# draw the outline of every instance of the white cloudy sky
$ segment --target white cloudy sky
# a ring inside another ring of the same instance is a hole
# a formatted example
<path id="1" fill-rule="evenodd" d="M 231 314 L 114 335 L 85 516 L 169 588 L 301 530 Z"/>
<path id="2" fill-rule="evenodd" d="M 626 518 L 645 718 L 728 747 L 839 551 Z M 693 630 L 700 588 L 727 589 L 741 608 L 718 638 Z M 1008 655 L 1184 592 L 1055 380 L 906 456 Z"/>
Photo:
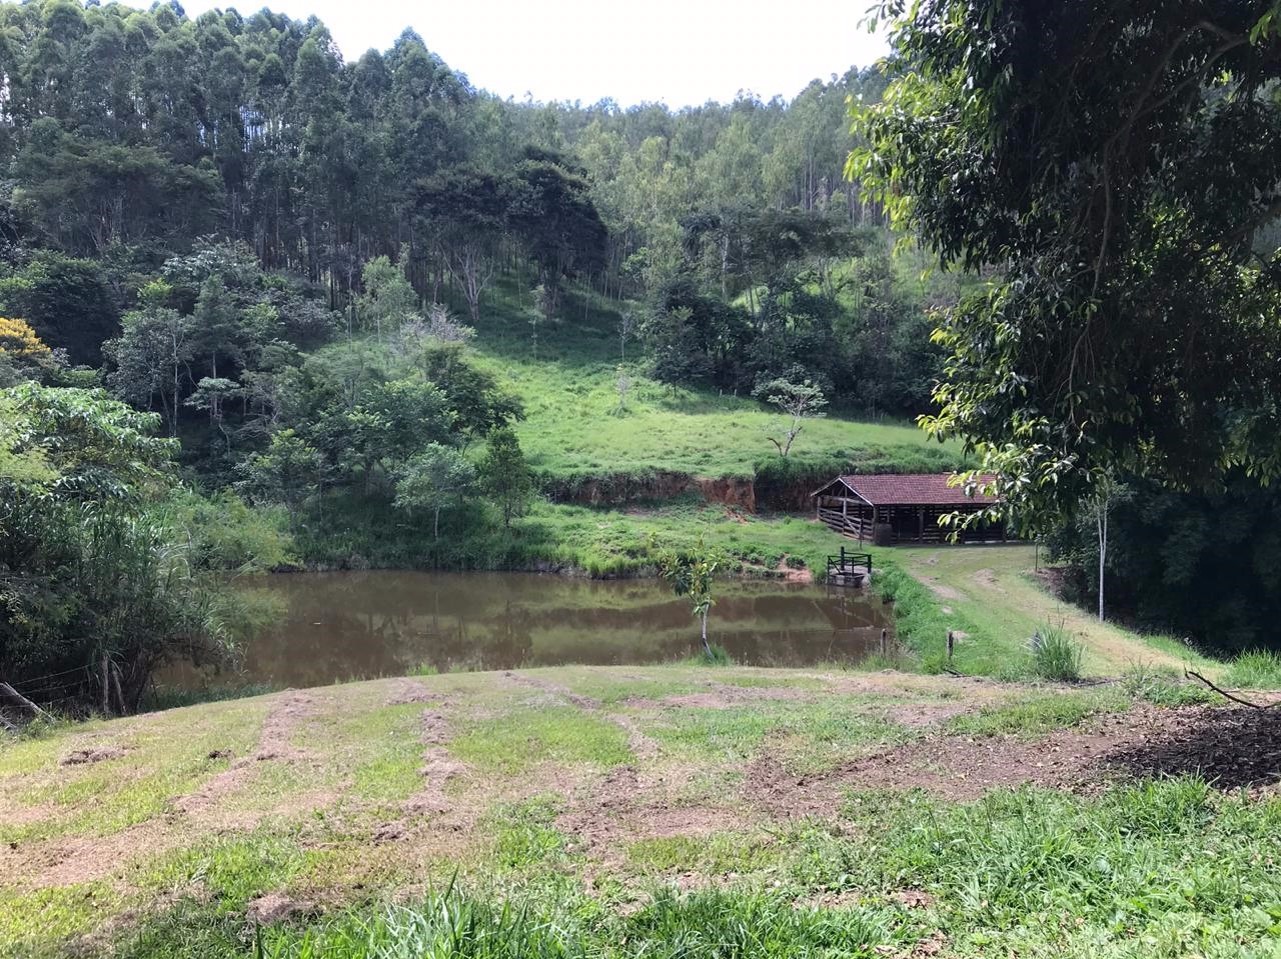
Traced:
<path id="1" fill-rule="evenodd" d="M 475 84 L 506 97 L 592 101 L 610 96 L 624 106 L 645 101 L 663 101 L 674 107 L 731 98 L 744 89 L 767 99 L 776 93 L 791 98 L 811 80 L 875 62 L 885 51 L 883 40 L 869 35 L 859 22 L 871 0 L 595 0 L 425 0 L 416 3 L 390 0 L 271 0 L 271 8 L 302 19 L 313 13 L 327 24 L 347 59 L 355 59 L 370 46 L 385 49 L 407 25 L 415 29 L 430 47 Z M 211 8 L 233 6 L 246 14 L 261 8 L 258 0 L 239 3 L 180 0 L 191 17 Z M 150 0 L 129 0 L 137 6 L 149 6 Z"/>

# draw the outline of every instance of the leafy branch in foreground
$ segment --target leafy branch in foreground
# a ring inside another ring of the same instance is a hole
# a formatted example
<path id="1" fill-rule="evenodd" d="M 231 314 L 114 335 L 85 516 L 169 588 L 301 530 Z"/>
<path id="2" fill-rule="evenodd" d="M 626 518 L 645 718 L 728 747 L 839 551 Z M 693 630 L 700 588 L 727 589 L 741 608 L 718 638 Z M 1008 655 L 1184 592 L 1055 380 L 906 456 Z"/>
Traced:
<path id="1" fill-rule="evenodd" d="M 1152 476 L 1171 486 L 1212 486 L 1233 467 L 1265 479 L 1281 472 L 1276 396 L 1281 388 L 1281 251 L 1264 231 L 1281 208 L 1281 101 L 1268 93 L 1281 77 L 1281 54 L 1270 2 L 1040 4 L 1029 0 L 882 2 L 873 16 L 889 20 L 898 76 L 877 105 L 855 108 L 855 132 L 867 142 L 851 155 L 847 171 L 883 204 L 898 228 L 918 234 L 945 269 L 971 270 L 987 282 L 943 317 L 934 337 L 951 355 L 935 395 L 940 411 L 922 422 L 935 436 L 962 436 L 1008 508 L 1044 527 L 1066 517 L 1108 471 Z"/>

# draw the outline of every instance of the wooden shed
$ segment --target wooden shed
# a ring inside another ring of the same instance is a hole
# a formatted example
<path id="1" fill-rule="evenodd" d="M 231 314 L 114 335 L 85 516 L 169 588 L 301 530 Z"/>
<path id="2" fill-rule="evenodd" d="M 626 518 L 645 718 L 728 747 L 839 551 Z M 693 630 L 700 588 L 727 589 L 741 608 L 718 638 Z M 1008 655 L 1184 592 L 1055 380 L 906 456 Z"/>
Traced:
<path id="1" fill-rule="evenodd" d="M 995 502 L 994 497 L 980 493 L 968 497 L 963 487 L 949 485 L 950 474 L 859 474 L 839 476 L 813 494 L 819 519 L 834 530 L 845 535 L 883 545 L 905 542 L 930 543 L 946 542 L 952 531 L 939 526 L 939 517 L 955 513 L 976 513 Z M 985 522 L 976 527 L 960 530 L 960 542 L 1002 542 L 1007 538 L 1003 524 Z"/>

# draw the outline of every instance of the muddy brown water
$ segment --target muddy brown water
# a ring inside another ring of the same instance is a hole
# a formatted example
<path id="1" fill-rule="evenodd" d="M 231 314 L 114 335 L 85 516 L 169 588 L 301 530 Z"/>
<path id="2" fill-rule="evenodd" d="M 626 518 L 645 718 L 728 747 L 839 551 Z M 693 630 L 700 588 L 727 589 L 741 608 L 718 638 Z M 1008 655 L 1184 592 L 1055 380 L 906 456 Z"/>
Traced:
<path id="1" fill-rule="evenodd" d="M 651 664 L 686 658 L 699 648 L 698 626 L 687 601 L 674 598 L 666 584 L 651 580 L 591 580 L 525 573 L 446 573 L 373 571 L 367 572 L 289 574 L 261 578 L 250 585 L 276 597 L 285 614 L 277 626 L 248 645 L 238 681 L 298 687 L 408 673 L 419 670 L 502 669 L 569 664 Z M 709 623 L 709 639 L 725 647 L 737 664 L 791 667 L 833 662 L 855 662 L 878 651 L 883 627 L 894 633 L 887 606 L 863 591 L 770 581 L 719 583 Z M 206 683 L 210 679 L 185 668 L 168 671 L 162 681 L 182 687 Z"/>

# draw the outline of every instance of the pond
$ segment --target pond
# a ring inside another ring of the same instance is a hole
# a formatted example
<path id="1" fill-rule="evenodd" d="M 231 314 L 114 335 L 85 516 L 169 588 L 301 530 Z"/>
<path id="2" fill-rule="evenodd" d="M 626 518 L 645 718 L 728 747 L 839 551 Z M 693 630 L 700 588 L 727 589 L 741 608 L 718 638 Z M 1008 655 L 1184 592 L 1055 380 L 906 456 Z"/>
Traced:
<path id="1" fill-rule="evenodd" d="M 428 670 L 496 669 L 567 664 L 647 664 L 683 659 L 699 650 L 699 630 L 688 601 L 674 597 L 666 584 L 653 580 L 592 580 L 525 573 L 446 573 L 375 571 L 365 572 L 285 574 L 255 580 L 251 586 L 274 593 L 286 611 L 279 625 L 247 648 L 241 677 L 245 682 L 300 687 Z M 879 650 L 882 628 L 893 629 L 889 608 L 864 591 L 771 581 L 718 582 L 708 638 L 726 648 L 737 664 L 791 667 L 831 662 L 855 662 Z M 164 677 L 164 683 L 185 686 L 204 681 L 191 670 L 177 670 Z"/>

